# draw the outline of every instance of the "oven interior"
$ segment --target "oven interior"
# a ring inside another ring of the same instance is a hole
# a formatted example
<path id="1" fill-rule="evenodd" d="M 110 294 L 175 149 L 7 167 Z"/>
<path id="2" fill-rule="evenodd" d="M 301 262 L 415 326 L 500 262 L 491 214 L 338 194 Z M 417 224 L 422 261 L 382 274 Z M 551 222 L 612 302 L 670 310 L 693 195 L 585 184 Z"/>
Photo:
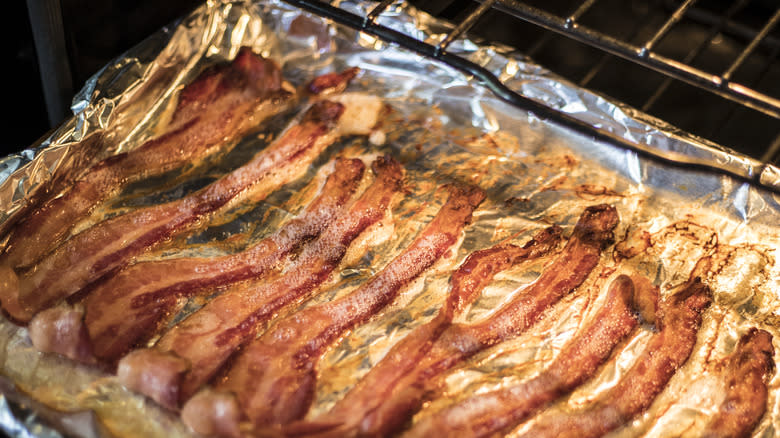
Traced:
<path id="1" fill-rule="evenodd" d="M 749 0 L 573 0 L 500 0 L 493 3 L 469 30 L 471 34 L 510 45 L 531 57 L 538 63 L 579 85 L 609 96 L 691 133 L 746 154 L 762 161 L 777 164 L 780 160 L 780 37 L 780 5 L 773 1 Z M 411 0 L 414 5 L 436 16 L 461 23 L 477 10 L 480 3 L 468 0 Z"/>
<path id="2" fill-rule="evenodd" d="M 408 45 L 445 62 L 460 66 L 460 60 L 447 54 L 447 45 L 463 34 L 505 44 L 517 49 L 548 69 L 572 82 L 625 103 L 702 138 L 733 149 L 768 164 L 780 164 L 780 8 L 775 0 L 407 0 L 414 6 L 457 25 L 449 38 L 437 46 L 426 47 L 423 43 L 380 31 L 379 38 Z M 79 1 L 43 2 L 29 0 L 28 8 L 39 61 L 44 93 L 52 125 L 67 114 L 67 100 L 62 98 L 63 91 L 78 89 L 91 71 L 89 65 L 122 54 L 112 52 L 111 35 L 139 28 L 129 22 L 149 15 L 128 12 L 121 2 L 110 1 L 88 14 L 71 7 Z M 384 0 L 366 17 L 354 17 L 346 22 L 356 27 L 371 28 L 376 18 L 399 2 Z M 332 18 L 338 8 L 318 0 L 289 0 L 318 14 Z M 178 1 L 163 11 L 169 17 L 176 9 L 184 15 L 196 1 Z M 114 49 L 126 50 L 127 38 L 114 37 L 125 44 Z"/>

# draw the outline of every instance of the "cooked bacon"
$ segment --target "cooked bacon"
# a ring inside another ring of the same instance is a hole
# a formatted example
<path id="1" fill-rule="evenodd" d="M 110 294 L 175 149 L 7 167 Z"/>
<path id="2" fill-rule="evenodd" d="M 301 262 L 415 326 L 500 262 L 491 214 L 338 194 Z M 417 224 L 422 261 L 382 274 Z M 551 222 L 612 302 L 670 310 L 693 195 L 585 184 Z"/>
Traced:
<path id="1" fill-rule="evenodd" d="M 488 347 L 517 336 L 539 319 L 543 311 L 580 285 L 598 263 L 601 251 L 613 238 L 612 231 L 617 224 L 618 218 L 616 210 L 611 206 L 600 205 L 587 208 L 580 218 L 562 253 L 558 255 L 537 280 L 486 321 L 471 325 L 449 323 L 442 312 L 430 323 L 419 327 L 398 344 L 328 413 L 312 422 L 295 425 L 288 430 L 293 434 L 309 434 L 323 432 L 323 436 L 387 435 L 398 428 L 423 402 L 426 384 L 460 362 Z"/>
<path id="2" fill-rule="evenodd" d="M 0 264 L 16 269 L 30 266 L 58 245 L 66 236 L 72 226 L 95 206 L 129 183 L 144 177 L 153 176 L 205 157 L 221 149 L 222 145 L 240 137 L 264 119 L 285 109 L 291 95 L 283 90 L 280 69 L 273 61 L 264 59 L 247 48 L 242 48 L 232 63 L 219 65 L 205 71 L 181 92 L 176 110 L 164 134 L 131 151 L 110 157 L 90 167 L 62 196 L 47 200 L 15 227 L 1 260 Z"/>
<path id="3" fill-rule="evenodd" d="M 299 123 L 292 126 L 273 144 L 256 155 L 251 161 L 197 192 L 184 198 L 161 205 L 143 208 L 105 221 L 73 237 L 44 259 L 28 274 L 17 278 L 8 270 L 0 270 L 0 282 L 7 286 L 0 293 L 0 299 L 6 312 L 17 321 L 26 322 L 36 313 L 60 299 L 70 296 L 92 282 L 122 267 L 143 251 L 172 236 L 188 229 L 201 218 L 217 210 L 251 187 L 255 187 L 259 197 L 267 194 L 301 175 L 324 148 L 331 144 L 342 134 L 352 133 L 341 124 L 341 114 L 353 114 L 348 117 L 350 129 L 359 120 L 373 127 L 379 113 L 373 113 L 374 108 L 345 106 L 340 103 L 324 100 L 313 104 Z M 15 280 L 19 287 L 11 289 Z M 354 117 L 355 112 L 363 117 Z"/>
<path id="4" fill-rule="evenodd" d="M 339 73 L 327 73 L 314 78 L 306 87 L 306 91 L 315 95 L 328 95 L 341 92 L 345 89 L 347 84 L 359 74 L 359 68 L 354 67 L 345 70 Z"/>
<path id="5" fill-rule="evenodd" d="M 710 292 L 708 287 L 696 277 L 683 286 L 681 291 L 660 304 L 657 319 L 658 331 L 652 335 L 645 349 L 621 380 L 597 401 L 585 408 L 574 412 L 557 411 L 541 416 L 522 436 L 529 437 L 573 437 L 580 438 L 601 436 L 631 420 L 635 416 L 646 410 L 677 370 L 688 358 L 694 347 L 701 322 L 701 314 L 710 305 Z"/>
<path id="6" fill-rule="evenodd" d="M 346 206 L 347 202 L 357 188 L 365 167 L 360 159 L 338 159 L 335 164 L 334 172 L 329 176 L 320 194 L 299 217 L 289 221 L 273 234 L 245 251 L 220 257 L 206 258 L 182 258 L 134 264 L 99 285 L 89 293 L 85 301 L 85 324 L 88 331 L 87 342 L 91 344 L 93 353 L 98 359 L 112 363 L 134 346 L 148 339 L 158 327 L 164 316 L 174 308 L 178 298 L 262 275 L 277 264 L 288 254 L 303 242 L 318 235 Z M 76 359 L 63 351 L 70 351 L 69 343 L 83 341 L 76 337 L 69 339 L 60 336 L 58 345 L 63 355 Z M 48 309 L 34 316 L 31 326 L 39 319 L 52 320 Z"/>
<path id="7" fill-rule="evenodd" d="M 327 279 L 340 262 L 350 244 L 360 233 L 383 217 L 394 194 L 401 188 L 402 169 L 396 161 L 389 157 L 381 157 L 372 164 L 377 178 L 351 206 L 348 212 L 335 220 L 317 239 L 306 246 L 296 260 L 280 275 L 272 280 L 228 291 L 220 295 L 165 334 L 152 349 L 135 351 L 133 355 L 156 355 L 162 351 L 167 356 L 180 358 L 190 365 L 188 371 L 172 378 L 166 383 L 158 379 L 146 378 L 136 379 L 141 382 L 156 380 L 156 384 L 166 386 L 165 393 L 177 393 L 177 402 L 183 402 L 212 377 L 235 350 L 255 336 L 260 325 L 268 320 L 282 307 L 305 298 L 318 286 Z M 127 382 L 122 382 L 134 390 L 153 397 L 161 390 Z M 177 408 L 178 403 L 171 403 L 170 399 L 156 400 L 165 406 L 173 409 Z M 146 371 L 141 369 L 128 374 L 142 374 Z M 124 366 L 126 359 L 122 358 L 119 367 Z"/>
<path id="8" fill-rule="evenodd" d="M 246 417 L 257 427 L 265 427 L 279 424 L 283 425 L 303 416 L 311 405 L 316 379 L 316 365 L 324 350 L 347 331 L 368 319 L 394 300 L 401 288 L 413 280 L 432 265 L 456 242 L 463 227 L 470 221 L 473 211 L 485 197 L 483 190 L 472 187 L 449 186 L 450 197 L 427 227 L 415 238 L 414 242 L 381 271 L 356 290 L 337 300 L 300 311 L 278 322 L 260 338 L 250 343 L 238 356 L 230 371 L 216 388 L 224 393 L 234 394 Z M 215 391 L 196 395 L 197 401 L 184 406 L 184 410 L 199 409 L 202 424 L 204 415 L 217 418 L 220 396 Z M 204 398 L 215 399 L 211 410 L 206 410 Z M 215 428 L 210 426 L 207 430 L 193 430 L 203 433 Z"/>
<path id="9" fill-rule="evenodd" d="M 496 274 L 526 261 L 535 259 L 547 254 L 559 243 L 562 231 L 560 227 L 555 225 L 537 232 L 531 240 L 521 247 L 511 244 L 502 244 L 470 254 L 464 262 L 451 276 L 452 289 L 441 311 L 441 318 L 449 322 L 457 315 L 461 314 L 479 295 L 483 289 L 491 283 Z"/>
<path id="10" fill-rule="evenodd" d="M 118 379 L 128 388 L 134 388 L 141 387 L 145 389 L 146 395 L 164 405 L 176 405 L 178 393 L 174 387 L 167 382 L 178 379 L 181 375 L 189 370 L 189 365 L 186 360 L 157 350 L 149 349 L 147 350 L 136 350 L 126 355 L 118 365 L 117 374 Z"/>
<path id="11" fill-rule="evenodd" d="M 749 437 L 765 412 L 768 398 L 768 382 L 774 369 L 774 349 L 772 345 L 772 337 L 767 331 L 751 328 L 740 340 L 735 351 L 730 357 L 724 374 L 728 376 L 727 385 L 727 394 L 719 409 L 700 436 L 709 438 L 722 437 Z"/>
<path id="12" fill-rule="evenodd" d="M 95 362 L 88 336 L 82 320 L 83 309 L 70 307 L 60 306 L 41 312 L 40 316 L 33 320 L 28 327 L 30 339 L 38 351 L 58 353 L 75 360 L 90 364 Z"/>
<path id="13" fill-rule="evenodd" d="M 593 375 L 597 369 L 610 355 L 615 346 L 637 326 L 638 322 L 632 310 L 632 301 L 642 289 L 635 290 L 632 280 L 627 275 L 620 275 L 610 285 L 604 305 L 597 311 L 592 320 L 578 335 L 565 346 L 552 364 L 534 378 L 519 384 L 469 398 L 420 421 L 402 436 L 409 437 L 425 437 L 440 434 L 450 437 L 463 436 L 473 437 L 488 436 L 503 432 L 524 420 L 539 408 L 572 390 Z"/>
<path id="14" fill-rule="evenodd" d="M 194 430 L 199 431 L 205 436 L 214 436 L 236 438 L 241 437 L 239 426 L 241 418 L 241 411 L 234 396 L 223 392 L 208 394 L 214 390 L 206 389 L 199 393 L 188 401 L 181 413 L 182 421 Z"/>
<path id="15" fill-rule="evenodd" d="M 388 365 L 381 373 L 370 373 L 358 385 L 368 389 L 380 385 L 383 380 L 394 381 L 410 368 L 428 348 L 426 344 L 436 338 L 452 321 L 453 317 L 462 312 L 492 280 L 496 274 L 509 268 L 546 255 L 560 242 L 561 229 L 557 226 L 552 226 L 539 232 L 522 247 L 510 244 L 502 244 L 470 254 L 464 262 L 453 274 L 451 278 L 452 287 L 448 299 L 433 320 L 417 329 L 405 338 L 392 350 L 399 365 L 394 369 Z M 287 432 L 291 434 L 306 434 L 334 427 L 340 422 L 326 419 L 324 421 L 308 422 L 304 421 L 287 427 Z M 359 393 L 355 398 L 368 394 L 367 389 L 365 394 Z"/>

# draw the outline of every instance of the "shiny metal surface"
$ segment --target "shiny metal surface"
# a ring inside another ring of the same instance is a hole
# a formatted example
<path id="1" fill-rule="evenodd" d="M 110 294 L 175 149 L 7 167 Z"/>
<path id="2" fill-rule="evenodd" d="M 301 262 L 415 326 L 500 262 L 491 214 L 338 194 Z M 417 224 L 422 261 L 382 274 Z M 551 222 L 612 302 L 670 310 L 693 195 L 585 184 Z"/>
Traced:
<path id="1" fill-rule="evenodd" d="M 569 230 L 584 206 L 605 202 L 617 206 L 621 219 L 617 240 L 644 230 L 652 236 L 653 247 L 640 256 L 616 266 L 611 254 L 604 255 L 601 267 L 645 273 L 666 295 L 687 278 L 696 260 L 706 254 L 723 257 L 724 269 L 709 278 L 716 304 L 706 316 L 698 350 L 647 415 L 617 432 L 621 436 L 665 436 L 680 427 L 696 428 L 720 395 L 710 359 L 728 355 L 741 331 L 752 324 L 771 329 L 778 340 L 780 269 L 778 265 L 780 197 L 750 181 L 779 188 L 780 170 L 690 135 L 649 116 L 561 79 L 510 48 L 458 38 L 436 57 L 433 43 L 425 57 L 382 40 L 383 35 L 404 35 L 417 40 L 440 42 L 453 28 L 405 4 L 392 4 L 366 20 L 375 3 L 343 0 L 337 7 L 355 17 L 356 26 L 380 25 L 376 35 L 305 13 L 285 2 L 210 2 L 183 20 L 181 26 L 157 34 L 94 77 L 78 97 L 75 117 L 37 147 L 1 161 L 0 205 L 7 218 L 54 174 L 71 167 L 84 139 L 98 132 L 108 137 L 102 157 L 134 148 L 155 134 L 182 85 L 211 63 L 230 58 L 245 44 L 281 62 L 287 77 L 299 85 L 316 74 L 358 65 L 363 71 L 350 90 L 382 96 L 392 112 L 384 126 L 387 142 L 381 150 L 359 138 L 348 139 L 329 151 L 308 175 L 259 204 L 245 203 L 215 216 L 196 233 L 144 256 L 146 260 L 187 255 L 215 255 L 237 250 L 261 237 L 300 208 L 296 193 L 312 194 L 327 170 L 328 159 L 342 153 L 366 158 L 388 151 L 401 158 L 407 171 L 408 196 L 399 200 L 383 232 L 366 237 L 365 251 L 350 258 L 346 269 L 305 306 L 346 294 L 401 251 L 444 200 L 438 184 L 455 180 L 480 185 L 490 194 L 452 254 L 410 287 L 383 314 L 351 332 L 323 358 L 313 413 L 324 411 L 402 336 L 431 317 L 446 296 L 450 272 L 472 251 L 503 241 L 522 242 L 537 230 L 553 222 Z M 84 412 L 87 426 L 93 413 L 102 425 L 118 436 L 191 436 L 176 416 L 121 387 L 113 375 L 100 369 L 78 366 L 56 355 L 38 353 L 30 344 L 25 330 L 2 319 L 0 323 L 0 371 L 37 402 L 63 411 Z M 520 338 L 497 346 L 454 372 L 447 382 L 449 393 L 464 395 L 508 384 L 538 372 L 593 312 L 605 279 L 595 275 L 577 293 L 565 299 L 554 313 Z M 88 224 L 139 205 L 148 205 L 188 193 L 245 161 L 284 126 L 284 118 L 259 128 L 227 156 L 181 180 L 175 175 L 129 189 L 84 220 Z M 487 316 L 537 277 L 541 264 L 500 277 L 462 318 L 468 323 Z M 649 334 L 645 329 L 632 339 L 614 362 L 571 399 L 582 401 L 607 389 L 641 349 Z M 469 75 L 446 63 L 450 56 L 470 62 L 501 82 L 503 88 L 526 98 L 530 109 L 515 107 L 489 89 L 485 77 Z M 772 435 L 780 423 L 779 377 L 772 379 L 769 412 L 757 433 Z M 622 145 L 639 145 L 703 164 L 696 170 L 659 159 Z M 600 136 L 586 135 L 555 118 L 540 117 L 535 109 L 565 114 L 575 126 L 590 125 Z M 287 35 L 290 23 L 304 15 L 310 24 L 310 34 Z M 446 397 L 433 401 L 420 416 L 453 401 Z M 199 307 L 188 302 L 183 315 Z M 728 176 L 720 167 L 743 177 Z"/>

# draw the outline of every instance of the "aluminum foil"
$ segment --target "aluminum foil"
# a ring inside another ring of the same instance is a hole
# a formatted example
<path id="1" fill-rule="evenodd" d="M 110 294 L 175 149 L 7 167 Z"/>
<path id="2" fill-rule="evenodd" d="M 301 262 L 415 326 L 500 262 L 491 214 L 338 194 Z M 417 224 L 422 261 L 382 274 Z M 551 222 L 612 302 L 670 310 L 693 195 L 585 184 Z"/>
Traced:
<path id="1" fill-rule="evenodd" d="M 160 131 L 180 89 L 206 65 L 233 57 L 242 45 L 279 61 L 288 79 L 297 85 L 319 73 L 357 65 L 363 70 L 349 91 L 380 95 L 392 110 L 382 127 L 387 143 L 377 148 L 362 138 L 348 138 L 328 150 L 305 177 L 258 204 L 247 201 L 217 215 L 196 232 L 146 254 L 145 259 L 225 253 L 241 249 L 267 234 L 311 199 L 327 173 L 331 158 L 339 154 L 366 158 L 388 151 L 403 161 L 408 194 L 394 204 L 391 216 L 357 242 L 332 280 L 304 307 L 348 293 L 402 251 L 445 200 L 440 185 L 455 180 L 482 186 L 489 193 L 455 250 L 411 285 L 382 314 L 347 334 L 320 362 L 317 395 L 309 416 L 325 411 L 407 333 L 432 317 L 446 298 L 450 273 L 472 251 L 506 241 L 521 243 L 542 227 L 555 223 L 570 231 L 580 212 L 588 205 L 610 202 L 622 216 L 616 234 L 622 252 L 610 248 L 587 282 L 523 335 L 478 355 L 449 374 L 442 394 L 416 415 L 418 419 L 469 395 L 507 385 L 540 372 L 598 307 L 609 280 L 620 272 L 639 272 L 649 277 L 666 296 L 687 279 L 697 260 L 709 254 L 719 260 L 720 269 L 708 276 L 715 304 L 707 311 L 694 353 L 647 412 L 616 432 L 616 436 L 667 436 L 683 431 L 694 435 L 723 398 L 722 362 L 748 327 L 764 327 L 780 340 L 780 271 L 776 258 L 780 244 L 778 195 L 722 175 L 665 165 L 626 150 L 580 136 L 501 101 L 475 81 L 449 67 L 273 0 L 267 3 L 210 1 L 123 55 L 94 76 L 73 101 L 74 116 L 40 144 L 0 162 L 0 204 L 5 225 L 38 190 L 56 190 L 86 166 L 106 156 L 137 147 Z M 1 383 L 0 424 L 12 436 L 190 436 L 175 415 L 124 389 L 111 375 L 32 348 L 25 330 L 3 320 L 0 324 L 0 371 L 8 380 Z M 742 175 L 760 175 L 764 184 L 780 188 L 780 173 L 773 167 L 761 168 L 753 160 L 695 138 L 636 111 L 568 83 L 506 48 L 461 38 L 448 49 L 491 70 L 511 88 L 636 143 L 725 166 Z M 282 129 L 293 115 L 285 114 L 269 122 L 222 157 L 181 175 L 175 172 L 130 187 L 98 209 L 78 229 L 131 208 L 184 196 L 248 160 Z M 552 408 L 581 405 L 614 385 L 646 343 L 651 329 L 643 326 L 591 381 Z M 467 323 L 485 318 L 538 276 L 542 262 L 502 273 L 460 320 Z M 381 16 L 378 22 L 423 40 L 438 41 L 449 26 L 402 4 L 396 4 Z M 779 376 L 772 379 L 767 413 L 755 435 L 774 436 L 780 425 Z M 339 7 L 364 15 L 373 4 L 344 0 Z M 647 249 L 626 256 L 635 238 L 651 243 Z M 195 302 L 183 305 L 181 318 L 197 306 Z"/>

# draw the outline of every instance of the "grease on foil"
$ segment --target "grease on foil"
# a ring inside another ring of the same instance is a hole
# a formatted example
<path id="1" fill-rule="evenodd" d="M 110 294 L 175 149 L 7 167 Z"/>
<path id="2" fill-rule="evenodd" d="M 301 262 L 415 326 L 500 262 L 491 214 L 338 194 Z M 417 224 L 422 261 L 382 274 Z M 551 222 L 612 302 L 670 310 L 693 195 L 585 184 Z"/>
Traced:
<path id="1" fill-rule="evenodd" d="M 385 147 L 377 147 L 360 138 L 346 139 L 325 153 L 305 177 L 284 187 L 261 203 L 244 202 L 207 220 L 194 234 L 176 239 L 143 257 L 147 259 L 230 253 L 249 246 L 292 216 L 316 194 L 335 155 L 361 156 L 367 161 L 378 153 L 391 152 L 404 162 L 408 195 L 397 199 L 389 216 L 364 236 L 335 276 L 306 306 L 348 293 L 398 254 L 434 215 L 445 198 L 438 185 L 455 179 L 485 187 L 489 195 L 454 251 L 411 285 L 378 317 L 352 331 L 323 358 L 312 415 L 326 410 L 403 336 L 433 317 L 449 291 L 449 275 L 470 252 L 506 241 L 523 243 L 536 231 L 555 222 L 570 231 L 583 207 L 604 202 L 616 205 L 621 217 L 616 246 L 605 253 L 601 265 L 578 291 L 562 300 L 545 318 L 521 336 L 482 353 L 448 375 L 443 397 L 430 402 L 417 416 L 424 416 L 464 397 L 523 380 L 541 371 L 600 305 L 608 281 L 620 272 L 638 272 L 650 278 L 667 295 L 686 280 L 698 259 L 710 255 L 718 262 L 708 276 L 716 304 L 706 314 L 695 351 L 648 412 L 617 432 L 616 436 L 664 436 L 682 426 L 694 432 L 717 407 L 723 396 L 718 363 L 732 351 L 741 333 L 753 324 L 770 330 L 780 340 L 780 274 L 777 262 L 779 199 L 773 194 L 720 175 L 667 167 L 630 152 L 582 137 L 505 104 L 469 78 L 444 65 L 407 52 L 359 32 L 334 25 L 279 2 L 210 2 L 153 36 L 95 75 L 73 101 L 74 116 L 45 140 L 22 153 L 0 160 L 0 219 L 9 219 L 37 189 L 60 189 L 82 169 L 106 156 L 137 147 L 164 128 L 178 91 L 206 65 L 232 57 L 243 44 L 282 63 L 286 77 L 297 85 L 319 73 L 357 65 L 363 70 L 351 90 L 381 95 L 392 110 L 383 126 Z M 171 414 L 121 387 L 111 375 L 33 350 L 24 329 L 0 321 L 0 370 L 22 393 L 5 384 L 0 402 L 0 425 L 15 437 L 60 430 L 81 435 L 153 436 L 187 436 L 191 433 Z M 627 138 L 657 148 L 737 167 L 745 174 L 756 171 L 751 160 L 689 136 L 633 110 L 561 80 L 507 48 L 461 39 L 449 49 L 485 67 L 517 91 Z M 97 209 L 79 228 L 130 209 L 184 196 L 241 164 L 270 141 L 291 117 L 287 114 L 270 121 L 222 157 L 194 167 L 183 177 L 176 172 L 126 188 L 118 197 Z M 540 262 L 502 273 L 461 319 L 467 323 L 485 318 L 536 278 L 545 265 Z M 620 352 L 591 381 L 552 408 L 559 409 L 591 400 L 613 385 L 641 351 L 649 334 L 646 326 L 622 346 Z M 424 40 L 438 41 L 449 26 L 398 3 L 380 16 L 380 23 Z M 755 434 L 771 437 L 780 423 L 779 376 L 772 378 L 768 412 Z M 780 172 L 770 166 L 761 173 L 762 183 L 780 185 Z M 344 0 L 339 6 L 363 15 L 372 4 Z M 179 320 L 203 304 L 198 300 L 182 303 Z M 48 412 L 49 416 L 27 417 L 28 412 Z"/>

